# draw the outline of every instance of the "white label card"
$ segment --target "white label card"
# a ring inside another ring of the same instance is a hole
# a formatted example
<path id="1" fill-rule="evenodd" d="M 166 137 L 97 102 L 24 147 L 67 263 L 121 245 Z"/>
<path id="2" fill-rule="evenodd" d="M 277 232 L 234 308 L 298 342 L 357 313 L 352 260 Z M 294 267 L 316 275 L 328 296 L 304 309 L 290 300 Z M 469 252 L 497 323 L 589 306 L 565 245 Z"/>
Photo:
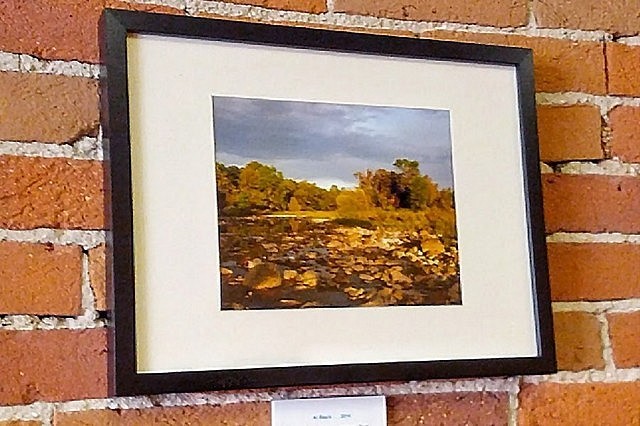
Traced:
<path id="1" fill-rule="evenodd" d="M 372 396 L 370 397 L 345 397 L 287 400 L 272 401 L 271 410 L 272 426 L 386 426 L 386 401 L 384 396 Z"/>

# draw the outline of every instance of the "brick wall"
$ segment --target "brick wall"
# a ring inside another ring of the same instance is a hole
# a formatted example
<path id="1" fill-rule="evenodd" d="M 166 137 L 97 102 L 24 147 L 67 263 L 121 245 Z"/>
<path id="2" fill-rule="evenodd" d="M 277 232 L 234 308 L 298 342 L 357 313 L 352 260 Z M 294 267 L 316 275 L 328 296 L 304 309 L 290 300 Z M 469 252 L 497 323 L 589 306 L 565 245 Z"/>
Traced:
<path id="1" fill-rule="evenodd" d="M 340 0 L 242 0 L 226 3 L 198 0 L 3 0 L 0 9 L 0 425 L 169 424 L 268 424 L 270 399 L 312 396 L 387 394 L 390 425 L 458 424 L 588 424 L 627 425 L 640 423 L 640 35 L 640 0 L 545 0 L 442 1 Z M 169 13 L 217 17 L 419 37 L 426 37 L 530 47 L 534 52 L 549 255 L 560 373 L 552 375 L 468 380 L 353 385 L 127 398 L 106 398 L 105 276 L 101 130 L 99 126 L 97 20 L 104 6 Z"/>

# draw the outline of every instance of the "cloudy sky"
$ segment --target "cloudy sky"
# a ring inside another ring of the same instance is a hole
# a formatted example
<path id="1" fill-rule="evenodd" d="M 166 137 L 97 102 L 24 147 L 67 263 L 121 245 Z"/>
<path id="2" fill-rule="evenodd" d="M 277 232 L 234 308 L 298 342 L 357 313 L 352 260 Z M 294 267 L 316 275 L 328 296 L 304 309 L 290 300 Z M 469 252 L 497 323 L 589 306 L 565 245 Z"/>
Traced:
<path id="1" fill-rule="evenodd" d="M 274 166 L 288 178 L 313 182 L 326 189 L 335 183 L 338 187 L 355 187 L 354 172 L 382 168 L 393 170 L 393 162 L 400 157 L 419 161 L 421 173 L 430 175 L 441 187 L 452 187 L 451 149 L 448 111 L 437 110 L 288 101 L 283 101 L 215 96 L 213 100 L 214 110 L 214 132 L 216 161 L 229 165 L 241 166 L 253 160 Z"/>

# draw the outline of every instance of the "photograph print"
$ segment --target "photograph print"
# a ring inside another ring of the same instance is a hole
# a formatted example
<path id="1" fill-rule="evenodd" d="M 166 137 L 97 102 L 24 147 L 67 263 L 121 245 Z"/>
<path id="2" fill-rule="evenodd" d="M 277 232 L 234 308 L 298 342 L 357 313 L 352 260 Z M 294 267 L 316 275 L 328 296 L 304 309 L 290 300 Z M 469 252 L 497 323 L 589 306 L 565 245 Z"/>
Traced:
<path id="1" fill-rule="evenodd" d="M 213 112 L 216 186 L 218 211 L 221 302 L 223 310 L 461 305 L 449 111 L 430 109 L 213 96 Z"/>

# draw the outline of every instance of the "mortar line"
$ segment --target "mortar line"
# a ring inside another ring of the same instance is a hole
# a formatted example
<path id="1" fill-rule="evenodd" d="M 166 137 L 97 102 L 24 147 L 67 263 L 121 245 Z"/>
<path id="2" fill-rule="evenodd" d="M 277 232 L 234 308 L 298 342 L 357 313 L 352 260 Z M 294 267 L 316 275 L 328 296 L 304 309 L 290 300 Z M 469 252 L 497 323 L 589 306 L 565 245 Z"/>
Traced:
<path id="1" fill-rule="evenodd" d="M 518 426 L 518 420 L 519 398 L 520 386 L 519 382 L 517 382 L 515 388 L 508 393 L 509 398 L 508 403 L 508 426 Z"/>
<path id="2" fill-rule="evenodd" d="M 333 15 L 335 11 L 335 0 L 326 0 L 325 3 L 327 10 L 327 15 Z"/>
<path id="3" fill-rule="evenodd" d="M 0 422 L 21 421 L 39 421 L 41 425 L 49 426 L 51 423 L 46 421 L 52 411 L 52 404 L 44 402 L 37 402 L 29 405 L 18 405 L 0 406 Z"/>
<path id="4" fill-rule="evenodd" d="M 630 36 L 626 37 L 620 37 L 615 39 L 615 42 L 631 46 L 636 46 L 640 45 L 640 36 Z"/>
<path id="5" fill-rule="evenodd" d="M 580 383 L 620 383 L 640 381 L 640 368 L 630 368 L 626 369 L 615 369 L 614 371 L 596 370 L 588 370 L 579 372 L 567 371 L 563 371 L 549 375 L 527 376 L 523 376 L 523 382 L 532 384 L 549 383 L 559 383 L 563 384 Z"/>
<path id="6" fill-rule="evenodd" d="M 605 233 L 574 233 L 559 232 L 548 235 L 546 238 L 547 243 L 606 243 L 617 244 L 621 243 L 640 244 L 640 234 Z"/>
<path id="7" fill-rule="evenodd" d="M 30 243 L 49 243 L 59 245 L 78 245 L 87 250 L 98 246 L 105 243 L 106 235 L 106 231 L 102 230 L 72 230 L 43 228 L 39 228 L 28 230 L 16 230 L 0 228 L 0 241 L 6 241 Z"/>
<path id="8" fill-rule="evenodd" d="M 47 404 L 43 409 L 43 413 L 42 426 L 52 426 L 54 422 L 54 411 L 53 404 Z"/>
<path id="9" fill-rule="evenodd" d="M 607 313 L 630 313 L 640 311 L 640 298 L 630 298 L 626 299 L 605 301 L 584 301 L 562 302 L 552 302 L 553 312 L 585 312 L 599 315 Z"/>
<path id="10" fill-rule="evenodd" d="M 106 319 L 94 318 L 90 314 L 71 317 L 48 315 L 41 316 L 28 314 L 0 315 L 0 330 L 15 331 L 57 330 L 82 330 L 102 328 L 108 327 Z"/>
<path id="11" fill-rule="evenodd" d="M 372 395 L 395 396 L 419 394 L 431 394 L 473 392 L 513 392 L 517 387 L 517 378 L 480 378 L 476 379 L 440 381 L 409 382 L 400 384 L 352 385 L 343 384 L 333 388 L 285 389 L 262 391 L 241 390 L 237 391 L 221 391 L 210 393 L 169 394 L 153 396 L 127 397 L 119 397 L 100 399 L 93 399 L 54 403 L 55 412 L 66 412 L 83 411 L 95 409 L 140 409 L 162 407 L 174 407 L 230 404 L 248 402 L 267 402 L 275 400 L 297 398 L 311 398 L 341 396 L 357 396 Z"/>
<path id="12" fill-rule="evenodd" d="M 100 74 L 100 65 L 86 62 L 82 62 L 74 60 L 43 59 L 27 54 L 19 54 L 19 72 L 26 73 L 46 74 L 59 75 L 71 77 L 81 77 L 93 79 L 98 79 Z"/>
<path id="13" fill-rule="evenodd" d="M 601 115 L 601 135 L 600 144 L 602 152 L 605 158 L 612 158 L 612 131 L 609 114 Z"/>
<path id="14" fill-rule="evenodd" d="M 20 72 L 20 59 L 19 54 L 12 53 L 8 52 L 4 52 L 0 51 L 0 71 L 9 72 Z"/>
<path id="15" fill-rule="evenodd" d="M 90 267 L 89 256 L 88 251 L 83 250 L 82 255 L 82 279 L 81 286 L 83 318 L 85 318 L 89 321 L 93 321 L 97 319 L 99 315 L 96 309 L 96 300 L 95 293 L 91 284 L 90 275 L 89 271 Z"/>
<path id="16" fill-rule="evenodd" d="M 84 137 L 70 145 L 66 144 L 39 142 L 5 141 L 0 139 L 0 155 L 7 155 L 44 158 L 65 158 L 77 160 L 87 160 L 102 161 L 104 157 L 101 138 L 97 137 Z"/>
<path id="17" fill-rule="evenodd" d="M 534 0 L 528 0 L 527 3 L 527 15 L 528 21 L 526 27 L 530 29 L 536 29 L 537 27 L 537 22 L 535 14 Z"/>
<path id="18" fill-rule="evenodd" d="M 596 315 L 600 325 L 600 331 L 602 346 L 602 353 L 603 359 L 605 363 L 605 371 L 611 373 L 615 372 L 616 368 L 613 355 L 613 350 L 610 337 L 609 323 L 606 314 L 603 312 L 601 312 Z"/>
<path id="19" fill-rule="evenodd" d="M 582 92 L 577 92 L 566 91 L 562 92 L 536 92 L 536 101 L 537 105 L 552 106 L 568 106 L 590 104 L 597 106 L 600 110 L 601 116 L 606 117 L 612 109 L 618 106 L 629 106 L 640 107 L 640 97 L 609 95 L 599 95 Z"/>
<path id="20" fill-rule="evenodd" d="M 617 158 L 609 159 L 591 161 L 587 160 L 581 161 L 556 162 L 551 168 L 545 168 L 542 173 L 552 173 L 566 175 L 594 175 L 628 177 L 636 177 L 640 176 L 640 163 L 630 163 L 622 161 Z"/>
<path id="21" fill-rule="evenodd" d="M 421 21 L 379 17 L 355 14 L 337 13 L 333 12 L 316 14 L 286 10 L 271 9 L 250 5 L 244 5 L 214 1 L 200 1 L 190 0 L 187 9 L 192 14 L 209 14 L 232 18 L 250 18 L 268 22 L 284 22 L 306 24 L 325 24 L 348 28 L 395 29 L 418 33 L 435 30 L 441 30 L 498 34 L 511 34 L 579 41 L 589 41 L 600 42 L 604 39 L 613 39 L 613 35 L 601 30 L 557 29 L 553 28 L 543 29 L 527 25 L 516 27 L 499 27 L 450 22 Z"/>

